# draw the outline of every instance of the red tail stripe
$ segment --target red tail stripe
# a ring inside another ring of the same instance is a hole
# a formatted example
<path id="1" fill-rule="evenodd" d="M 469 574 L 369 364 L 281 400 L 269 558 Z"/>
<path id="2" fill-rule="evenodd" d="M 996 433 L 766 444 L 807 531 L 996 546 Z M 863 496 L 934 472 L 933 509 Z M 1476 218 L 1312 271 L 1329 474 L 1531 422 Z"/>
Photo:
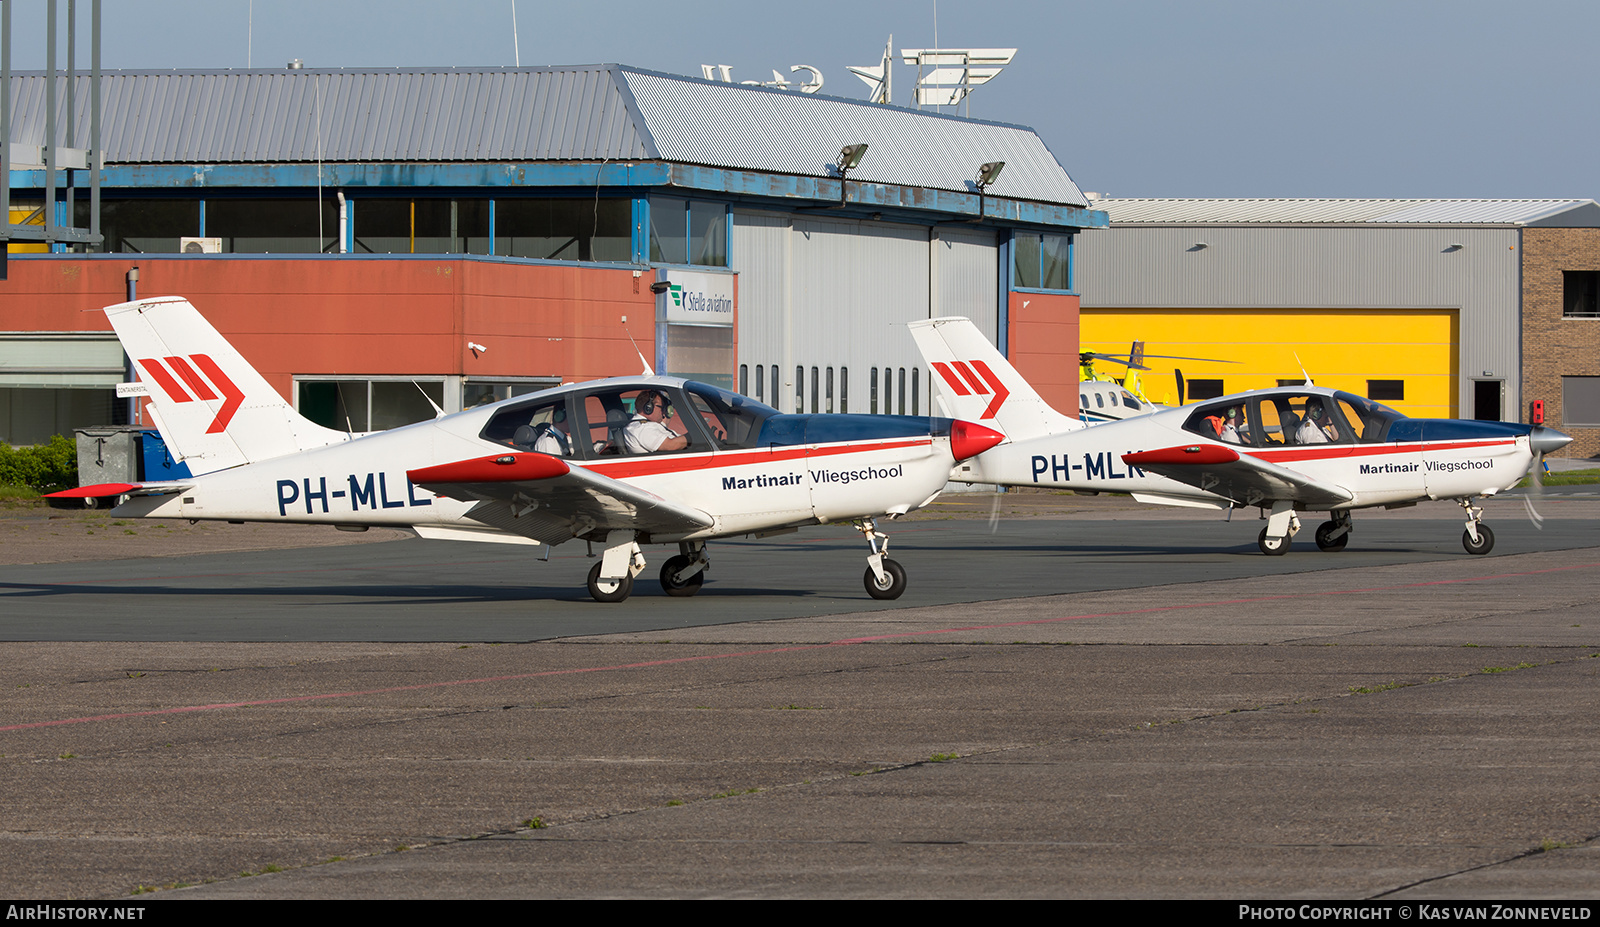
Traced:
<path id="1" fill-rule="evenodd" d="M 148 358 L 139 360 L 138 364 L 151 379 L 155 380 L 170 399 L 175 403 L 183 403 L 193 401 L 193 397 L 189 395 L 158 359 Z"/>
<path id="2" fill-rule="evenodd" d="M 978 370 L 993 389 L 995 397 L 980 418 L 990 419 L 995 417 L 1000 407 L 1009 395 L 1009 391 L 1002 381 L 989 367 L 983 360 L 973 360 L 971 365 Z"/>
<path id="3" fill-rule="evenodd" d="M 183 379 L 199 400 L 213 400 L 218 398 L 206 383 L 182 357 L 176 356 L 167 356 L 164 361 Z"/>
<path id="4" fill-rule="evenodd" d="M 244 400 L 245 395 L 209 356 L 204 354 L 195 354 L 190 357 L 222 392 L 227 400 L 218 411 L 206 433 L 219 433 L 225 430 Z"/>
<path id="5" fill-rule="evenodd" d="M 932 362 L 935 369 L 958 396 L 966 396 L 972 393 L 949 368 L 944 362 Z"/>
<path id="6" fill-rule="evenodd" d="M 976 395 L 988 395 L 990 391 L 985 387 L 981 379 L 963 362 L 957 360 L 951 364 L 970 385 Z"/>

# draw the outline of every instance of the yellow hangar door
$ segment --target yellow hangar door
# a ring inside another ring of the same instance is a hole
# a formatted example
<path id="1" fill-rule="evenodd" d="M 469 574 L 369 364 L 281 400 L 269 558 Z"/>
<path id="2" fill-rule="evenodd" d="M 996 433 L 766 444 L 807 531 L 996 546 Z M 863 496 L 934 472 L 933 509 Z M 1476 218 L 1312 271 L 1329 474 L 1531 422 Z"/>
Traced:
<path id="1" fill-rule="evenodd" d="M 1302 365 L 1315 384 L 1373 398 L 1412 417 L 1456 417 L 1458 408 L 1458 309 L 1367 310 L 1355 309 L 1081 309 L 1081 350 L 1126 355 L 1133 340 L 1145 341 L 1147 354 L 1181 355 L 1237 361 L 1233 364 L 1210 364 L 1192 361 L 1147 360 L 1150 371 L 1143 374 L 1145 394 L 1158 403 L 1175 398 L 1174 368 L 1181 370 L 1189 387 L 1188 401 L 1303 380 Z M 1121 368 L 1101 363 L 1108 373 Z"/>

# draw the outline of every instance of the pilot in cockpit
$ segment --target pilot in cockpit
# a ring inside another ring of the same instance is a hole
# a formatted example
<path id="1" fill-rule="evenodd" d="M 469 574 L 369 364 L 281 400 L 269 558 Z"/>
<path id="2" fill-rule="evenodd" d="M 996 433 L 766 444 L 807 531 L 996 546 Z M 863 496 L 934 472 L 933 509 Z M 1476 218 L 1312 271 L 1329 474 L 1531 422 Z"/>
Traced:
<path id="1" fill-rule="evenodd" d="M 640 391 L 634 402 L 634 414 L 623 430 L 624 442 L 629 453 L 642 454 L 682 450 L 688 446 L 688 438 L 672 431 L 664 423 L 671 415 L 671 406 L 664 394 L 652 389 Z"/>
<path id="2" fill-rule="evenodd" d="M 1320 444 L 1338 440 L 1338 430 L 1327 414 L 1320 397 L 1311 397 L 1307 399 L 1304 417 L 1296 433 L 1298 444 Z"/>

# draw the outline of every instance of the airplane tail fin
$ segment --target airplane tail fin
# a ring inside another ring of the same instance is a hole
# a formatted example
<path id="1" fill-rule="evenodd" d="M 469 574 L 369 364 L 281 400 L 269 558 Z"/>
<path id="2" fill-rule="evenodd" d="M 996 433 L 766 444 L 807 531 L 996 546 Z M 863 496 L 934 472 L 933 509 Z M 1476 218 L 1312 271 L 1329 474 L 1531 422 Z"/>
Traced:
<path id="1" fill-rule="evenodd" d="M 935 395 L 953 417 L 984 424 L 993 424 L 1013 441 L 1085 428 L 1081 422 L 1062 415 L 1049 406 L 970 320 L 958 316 L 911 322 L 909 328 L 924 359 L 934 370 Z"/>
<path id="2" fill-rule="evenodd" d="M 147 409 L 170 451 L 196 475 L 335 443 L 346 438 L 344 433 L 324 428 L 302 417 L 187 300 L 179 297 L 160 297 L 108 306 L 104 310 L 125 351 L 136 365 L 151 402 Z"/>

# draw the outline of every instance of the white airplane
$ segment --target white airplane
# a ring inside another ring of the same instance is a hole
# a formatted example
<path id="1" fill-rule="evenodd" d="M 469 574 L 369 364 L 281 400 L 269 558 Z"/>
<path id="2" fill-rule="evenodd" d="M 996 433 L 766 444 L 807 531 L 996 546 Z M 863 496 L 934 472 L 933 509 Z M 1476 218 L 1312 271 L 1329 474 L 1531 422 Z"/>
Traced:
<path id="1" fill-rule="evenodd" d="M 1413 419 L 1355 394 L 1307 385 L 1252 391 L 1089 427 L 1052 409 L 966 318 L 944 318 L 910 323 L 918 348 L 936 373 L 937 401 L 951 414 L 994 425 L 1006 434 L 1006 441 L 956 466 L 952 480 L 1128 493 L 1141 502 L 1207 508 L 1259 507 L 1267 522 L 1257 541 L 1263 554 L 1282 555 L 1300 526 L 1299 511 L 1327 511 L 1331 517 L 1314 533 L 1320 550 L 1339 551 L 1348 544 L 1353 509 L 1380 506 L 1395 508 L 1435 499 L 1456 499 L 1467 515 L 1462 544 L 1470 554 L 1487 554 L 1495 540 L 1475 500 L 1514 486 L 1544 455 L 1568 444 L 1572 437 L 1541 425 L 1463 420 Z"/>
<path id="2" fill-rule="evenodd" d="M 197 475 L 180 481 L 97 485 L 51 494 L 57 498 L 126 497 L 111 513 L 120 516 L 326 524 L 360 531 L 369 526 L 400 527 L 426 538 L 556 545 L 577 538 L 605 551 L 588 575 L 588 591 L 598 602 L 622 601 L 645 566 L 640 544 L 677 543 L 680 551 L 663 565 L 660 580 L 668 595 L 692 596 L 704 582 L 707 540 L 742 535 L 765 536 L 836 521 L 854 521 L 871 548 L 863 583 L 874 598 L 896 599 L 906 587 L 905 570 L 886 556 L 888 538 L 877 530 L 876 517 L 894 518 L 931 503 L 944 486 L 952 465 L 995 445 L 1003 436 L 983 426 L 937 418 L 863 415 L 790 415 L 706 384 L 649 375 L 567 385 L 386 431 L 358 436 L 324 428 L 301 417 L 185 299 L 165 296 L 106 307 L 107 317 L 139 371 L 150 402 L 148 410 L 169 448 Z"/>

